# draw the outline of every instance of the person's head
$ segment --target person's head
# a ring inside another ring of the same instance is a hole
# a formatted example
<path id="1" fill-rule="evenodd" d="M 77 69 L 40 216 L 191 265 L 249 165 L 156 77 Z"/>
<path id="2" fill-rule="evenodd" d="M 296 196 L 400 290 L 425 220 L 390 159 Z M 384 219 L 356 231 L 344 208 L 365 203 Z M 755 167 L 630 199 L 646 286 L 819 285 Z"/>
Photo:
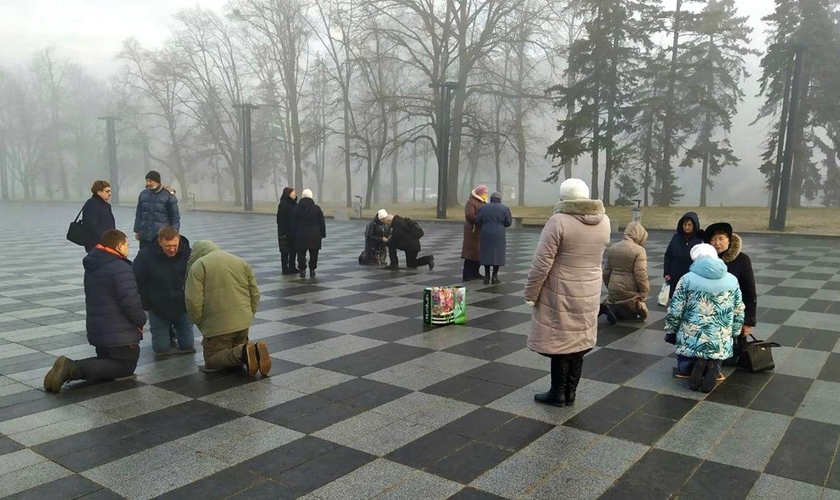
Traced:
<path id="1" fill-rule="evenodd" d="M 161 182 L 161 174 L 153 169 L 146 174 L 145 179 L 146 183 L 146 187 L 151 190 L 156 191 L 160 189 L 162 185 Z"/>
<path id="2" fill-rule="evenodd" d="M 93 182 L 91 189 L 92 194 L 99 196 L 103 201 L 108 202 L 110 201 L 112 190 L 109 182 L 104 180 L 97 180 Z"/>
<path id="3" fill-rule="evenodd" d="M 688 217 L 686 217 L 681 220 L 680 226 L 684 234 L 693 234 L 697 230 L 692 219 Z"/>
<path id="4" fill-rule="evenodd" d="M 490 201 L 493 202 L 500 203 L 502 199 L 502 194 L 499 192 L 493 192 L 490 196 Z"/>
<path id="5" fill-rule="evenodd" d="M 583 180 L 575 178 L 568 178 L 560 184 L 559 195 L 560 201 L 572 201 L 586 199 L 590 199 L 590 190 Z"/>
<path id="6" fill-rule="evenodd" d="M 180 235 L 178 230 L 172 226 L 167 225 L 162 227 L 158 232 L 158 243 L 166 257 L 174 257 L 178 252 L 180 244 Z"/>
<path id="7" fill-rule="evenodd" d="M 733 231 L 731 224 L 724 222 L 719 222 L 710 225 L 704 232 L 704 241 L 714 247 L 718 254 L 724 253 L 730 246 Z"/>
<path id="8" fill-rule="evenodd" d="M 128 257 L 129 251 L 129 242 L 127 236 L 121 231 L 115 229 L 104 231 L 100 241 L 100 244 L 105 247 L 115 251 L 124 257 Z"/>
<path id="9" fill-rule="evenodd" d="M 293 200 L 297 198 L 296 190 L 292 187 L 285 187 L 283 191 L 283 193 L 281 197 L 293 199 Z"/>
<path id="10" fill-rule="evenodd" d="M 475 187 L 474 192 L 481 199 L 486 202 L 488 199 L 488 190 L 487 186 L 482 184 Z"/>
<path id="11" fill-rule="evenodd" d="M 312 199 L 313 197 L 313 192 L 309 189 L 304 189 L 301 194 L 301 198 L 304 199 Z"/>
<path id="12" fill-rule="evenodd" d="M 376 215 L 377 219 L 381 222 L 385 222 L 385 221 L 389 216 L 388 212 L 384 209 L 379 209 Z"/>
<path id="13" fill-rule="evenodd" d="M 709 258 L 718 258 L 718 254 L 713 246 L 705 243 L 701 243 L 692 247 L 690 251 L 690 255 L 693 261 L 695 262 L 702 259 Z"/>

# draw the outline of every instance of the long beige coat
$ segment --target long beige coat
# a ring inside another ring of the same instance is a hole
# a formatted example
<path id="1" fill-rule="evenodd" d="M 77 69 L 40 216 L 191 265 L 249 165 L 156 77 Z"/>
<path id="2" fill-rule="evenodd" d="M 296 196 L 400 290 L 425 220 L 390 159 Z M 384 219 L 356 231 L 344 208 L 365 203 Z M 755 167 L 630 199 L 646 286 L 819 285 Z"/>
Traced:
<path id="1" fill-rule="evenodd" d="M 610 236 L 610 224 L 601 200 L 585 200 L 561 201 L 555 208 L 555 213 L 546 224 L 542 231 L 525 287 L 525 299 L 537 302 L 532 315 L 531 330 L 527 343 L 528 347 L 535 352 L 546 354 L 569 354 L 592 348 L 596 345 L 598 316 L 602 283 L 602 257 Z"/>
<path id="2" fill-rule="evenodd" d="M 609 248 L 606 253 L 603 275 L 603 279 L 608 291 L 607 303 L 625 306 L 635 311 L 639 308 L 637 303 L 646 301 L 650 293 L 650 287 L 647 269 L 647 256 L 644 247 L 648 234 L 642 225 L 637 222 L 630 222 L 624 232 L 624 239 Z"/>

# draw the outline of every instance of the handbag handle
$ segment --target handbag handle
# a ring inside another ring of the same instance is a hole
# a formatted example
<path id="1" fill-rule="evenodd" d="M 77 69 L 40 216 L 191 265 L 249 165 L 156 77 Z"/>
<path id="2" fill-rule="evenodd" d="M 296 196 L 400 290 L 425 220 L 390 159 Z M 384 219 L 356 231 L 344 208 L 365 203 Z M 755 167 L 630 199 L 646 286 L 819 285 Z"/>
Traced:
<path id="1" fill-rule="evenodd" d="M 772 347 L 783 347 L 779 343 L 771 341 L 765 341 L 757 339 L 753 334 L 750 334 L 749 337 L 754 342 L 761 342 Z"/>
<path id="2" fill-rule="evenodd" d="M 79 219 L 82 214 L 84 207 L 84 205 L 79 211 L 73 222 L 78 222 Z"/>

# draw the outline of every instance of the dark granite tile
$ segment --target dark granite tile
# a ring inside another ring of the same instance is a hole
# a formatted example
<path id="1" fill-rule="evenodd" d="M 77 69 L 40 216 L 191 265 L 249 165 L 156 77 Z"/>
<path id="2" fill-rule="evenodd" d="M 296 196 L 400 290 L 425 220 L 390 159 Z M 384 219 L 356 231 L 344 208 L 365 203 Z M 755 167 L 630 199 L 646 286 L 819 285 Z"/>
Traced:
<path id="1" fill-rule="evenodd" d="M 652 415 L 645 414 L 641 412 L 636 412 L 625 419 L 607 433 L 611 437 L 619 438 L 651 446 L 654 444 L 672 428 L 677 422 L 673 420 Z"/>
<path id="2" fill-rule="evenodd" d="M 72 401 L 67 401 L 52 397 L 41 397 L 24 402 L 9 405 L 4 407 L 0 407 L 0 422 L 64 406 L 72 403 Z"/>
<path id="3" fill-rule="evenodd" d="M 507 311 L 500 311 L 469 320 L 469 326 L 473 328 L 479 328 L 496 331 L 506 329 L 523 323 L 527 323 L 531 321 L 531 314 L 522 313 Z M 516 286 L 521 288 L 521 284 Z"/>
<path id="4" fill-rule="evenodd" d="M 470 439 L 440 430 L 436 430 L 388 454 L 386 458 L 393 461 L 419 469 L 426 469 L 470 443 Z"/>
<path id="5" fill-rule="evenodd" d="M 622 384 L 637 376 L 654 364 L 660 361 L 663 357 L 644 354 L 618 351 L 625 354 L 619 360 L 599 370 L 591 370 L 588 366 L 587 360 L 591 356 L 595 356 L 605 349 L 602 349 L 586 357 L 583 366 L 583 377 L 590 379 L 608 383 Z"/>
<path id="6" fill-rule="evenodd" d="M 440 428 L 440 431 L 462 436 L 471 439 L 479 439 L 493 432 L 517 417 L 516 415 L 488 408 L 482 407 Z"/>
<path id="7" fill-rule="evenodd" d="M 7 437 L 0 435 L 0 455 L 1 455 L 17 451 L 26 447 L 12 440 Z"/>
<path id="8" fill-rule="evenodd" d="M 42 399 L 50 398 L 51 395 L 45 391 L 33 389 L 29 389 L 24 391 L 4 396 L 0 396 L 0 409 Z"/>
<path id="9" fill-rule="evenodd" d="M 219 472 L 166 493 L 157 499 L 162 500 L 190 500 L 198 498 L 206 499 L 227 498 L 237 493 L 245 491 L 256 484 L 265 481 L 263 477 L 238 467 L 230 467 Z"/>
<path id="10" fill-rule="evenodd" d="M 428 468 L 426 471 L 463 484 L 468 484 L 478 477 L 505 460 L 512 455 L 512 452 L 474 441 Z"/>
<path id="11" fill-rule="evenodd" d="M 511 386 L 519 388 L 527 385 L 545 376 L 546 371 L 494 362 L 490 362 L 463 373 L 461 375 L 467 377 Z"/>
<path id="12" fill-rule="evenodd" d="M 730 466 L 706 460 L 677 494 L 677 498 L 689 498 L 696 499 L 711 498 L 723 500 L 739 500 L 747 498 L 755 483 L 760 476 L 760 472 Z"/>
<path id="13" fill-rule="evenodd" d="M 103 489 L 102 486 L 87 479 L 81 476 L 75 474 L 61 479 L 50 482 L 14 495 L 15 500 L 38 500 L 47 499 L 52 500 L 73 499 L 80 498 Z"/>
<path id="14" fill-rule="evenodd" d="M 4 359 L 0 359 L 0 375 L 8 375 L 20 372 L 50 367 L 54 364 L 56 357 L 45 353 L 38 352 Z"/>
<path id="15" fill-rule="evenodd" d="M 401 321 L 368 329 L 353 334 L 356 336 L 364 337 L 383 341 L 392 342 L 413 336 L 422 333 L 433 330 L 434 327 L 424 325 L 422 321 L 418 321 L 413 319 L 408 319 Z M 387 314 L 393 314 L 393 310 L 388 310 Z M 419 312 L 411 317 L 420 315 Z"/>
<path id="16" fill-rule="evenodd" d="M 368 314 L 368 312 L 351 309 L 339 308 L 319 312 L 316 314 L 310 314 L 284 319 L 282 323 L 285 323 L 299 326 L 312 327 L 359 317 Z"/>
<path id="17" fill-rule="evenodd" d="M 264 420 L 304 433 L 312 433 L 359 414 L 365 409 L 331 401 L 313 395 L 309 395 L 262 411 L 250 416 Z"/>
<path id="18" fill-rule="evenodd" d="M 223 370 L 215 372 L 199 372 L 189 375 L 172 379 L 154 385 L 166 390 L 178 393 L 191 398 L 200 398 L 214 393 L 255 382 L 253 379 L 243 376 L 241 370 Z M 273 363 L 280 360 L 273 360 L 272 369 L 274 368 Z"/>
<path id="19" fill-rule="evenodd" d="M 376 459 L 376 457 L 359 451 L 341 446 L 338 447 L 284 472 L 278 476 L 277 480 L 302 492 L 310 492 L 339 478 Z"/>
<path id="20" fill-rule="evenodd" d="M 789 309 L 767 308 L 758 308 L 756 315 L 757 320 L 759 323 L 782 324 L 792 316 L 795 311 Z"/>
<path id="21" fill-rule="evenodd" d="M 358 293 L 334 298 L 315 301 L 316 303 L 336 307 L 346 307 L 361 304 L 378 300 L 382 300 L 382 295 L 369 293 Z"/>
<path id="22" fill-rule="evenodd" d="M 266 477 L 276 479 L 284 473 L 307 462 L 336 449 L 339 445 L 331 442 L 310 436 L 306 436 L 302 438 L 242 462 L 238 467 Z"/>
<path id="23" fill-rule="evenodd" d="M 600 498 L 605 499 L 625 499 L 634 498 L 657 499 L 667 499 L 681 487 L 701 463 L 700 459 L 679 454 L 656 449 L 651 449 L 638 461 Z"/>
<path id="24" fill-rule="evenodd" d="M 499 428 L 482 438 L 481 441 L 513 452 L 517 452 L 556 427 L 554 425 L 524 417 L 519 417 L 506 423 Z"/>
<path id="25" fill-rule="evenodd" d="M 483 287 L 481 290 L 482 293 L 490 293 L 502 295 L 508 295 L 522 292 L 523 285 L 515 283 L 502 283 L 502 284 L 490 286 Z"/>
<path id="26" fill-rule="evenodd" d="M 840 437 L 840 426 L 802 419 L 794 418 L 766 467 L 765 472 L 771 474 L 820 486 L 824 485 L 836 453 L 838 441 Z"/>
<path id="27" fill-rule="evenodd" d="M 370 409 L 394 400 L 412 392 L 406 389 L 370 380 L 358 378 L 315 393 L 316 396 L 332 401 L 363 409 Z"/>
<path id="28" fill-rule="evenodd" d="M 524 300 L 520 295 L 520 297 L 509 295 L 499 295 L 490 298 L 475 302 L 470 302 L 469 307 L 476 307 L 499 310 L 505 310 L 523 305 Z"/>
<path id="29" fill-rule="evenodd" d="M 765 295 L 779 296 L 786 297 L 809 298 L 815 293 L 815 289 L 804 288 L 784 286 L 775 286 L 765 293 Z"/>
<path id="30" fill-rule="evenodd" d="M 817 378 L 821 380 L 840 383 L 840 353 L 831 353 Z"/>
<path id="31" fill-rule="evenodd" d="M 341 336 L 342 334 L 335 332 L 313 328 L 306 328 L 299 330 L 275 335 L 261 339 L 267 344 L 270 352 L 279 352 L 290 349 Z"/>
<path id="32" fill-rule="evenodd" d="M 449 500 L 504 500 L 504 498 L 479 490 L 467 487 L 450 497 Z"/>
<path id="33" fill-rule="evenodd" d="M 596 433 L 603 434 L 608 432 L 624 420 L 656 397 L 656 393 L 622 386 L 573 417 L 564 424 L 571 427 Z"/>
<path id="34" fill-rule="evenodd" d="M 813 383 L 812 379 L 791 376 L 779 374 L 775 374 L 764 388 L 750 405 L 749 408 L 755 410 L 782 414 L 791 416 L 795 415 L 806 394 Z"/>
<path id="35" fill-rule="evenodd" d="M 662 394 L 657 394 L 654 398 L 641 407 L 640 412 L 644 414 L 663 418 L 676 421 L 680 420 L 697 405 L 698 401 L 679 397 Z"/>
<path id="36" fill-rule="evenodd" d="M 523 336 L 504 332 L 495 332 L 486 336 L 454 346 L 444 351 L 447 352 L 487 360 L 494 360 L 523 349 Z"/>
<path id="37" fill-rule="evenodd" d="M 304 495 L 304 493 L 278 482 L 266 480 L 238 493 L 228 497 L 227 500 L 290 500 L 298 498 Z"/>
<path id="38" fill-rule="evenodd" d="M 395 282 L 391 282 L 384 280 L 379 281 L 370 283 L 366 283 L 345 287 L 343 289 L 361 292 L 369 292 L 386 290 L 390 288 L 403 285 L 401 283 Z"/>
<path id="39" fill-rule="evenodd" d="M 332 359 L 315 366 L 320 368 L 356 376 L 363 376 L 418 358 L 434 351 L 429 349 L 392 343 L 388 343 L 362 351 Z"/>
<path id="40" fill-rule="evenodd" d="M 516 387 L 487 381 L 465 376 L 461 374 L 425 388 L 423 392 L 440 396 L 447 397 L 472 404 L 483 406 L 516 390 Z"/>
<path id="41" fill-rule="evenodd" d="M 798 309 L 799 311 L 808 312 L 824 313 L 833 305 L 833 301 L 825 300 L 813 299 L 809 299 Z"/>

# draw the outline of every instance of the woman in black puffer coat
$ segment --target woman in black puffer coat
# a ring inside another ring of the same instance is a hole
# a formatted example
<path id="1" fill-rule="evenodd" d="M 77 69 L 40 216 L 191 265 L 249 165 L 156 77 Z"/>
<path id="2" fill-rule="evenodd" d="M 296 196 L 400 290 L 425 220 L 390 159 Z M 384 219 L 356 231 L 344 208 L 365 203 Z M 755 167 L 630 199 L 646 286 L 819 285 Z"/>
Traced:
<path id="1" fill-rule="evenodd" d="M 693 261 L 690 256 L 691 249 L 697 244 L 702 243 L 702 239 L 698 235 L 700 228 L 698 215 L 694 212 L 688 212 L 682 216 L 678 222 L 676 230 L 666 250 L 664 258 L 664 279 L 670 285 L 669 300 L 673 295 L 680 278 L 687 273 Z"/>
<path id="2" fill-rule="evenodd" d="M 304 279 L 307 265 L 306 254 L 309 251 L 309 261 L 310 277 L 315 277 L 319 251 L 321 247 L 321 240 L 326 237 L 325 222 L 322 210 L 313 200 L 311 190 L 306 189 L 301 193 L 301 198 L 294 210 L 292 220 L 291 231 L 294 236 L 294 245 L 297 253 L 299 273 L 300 277 Z"/>
<path id="3" fill-rule="evenodd" d="M 297 199 L 297 195 L 293 187 L 286 187 L 283 191 L 277 210 L 276 218 L 277 226 L 279 250 L 281 254 L 282 275 L 299 273 L 295 265 L 295 253 L 294 237 L 291 233 L 292 218 Z"/>

